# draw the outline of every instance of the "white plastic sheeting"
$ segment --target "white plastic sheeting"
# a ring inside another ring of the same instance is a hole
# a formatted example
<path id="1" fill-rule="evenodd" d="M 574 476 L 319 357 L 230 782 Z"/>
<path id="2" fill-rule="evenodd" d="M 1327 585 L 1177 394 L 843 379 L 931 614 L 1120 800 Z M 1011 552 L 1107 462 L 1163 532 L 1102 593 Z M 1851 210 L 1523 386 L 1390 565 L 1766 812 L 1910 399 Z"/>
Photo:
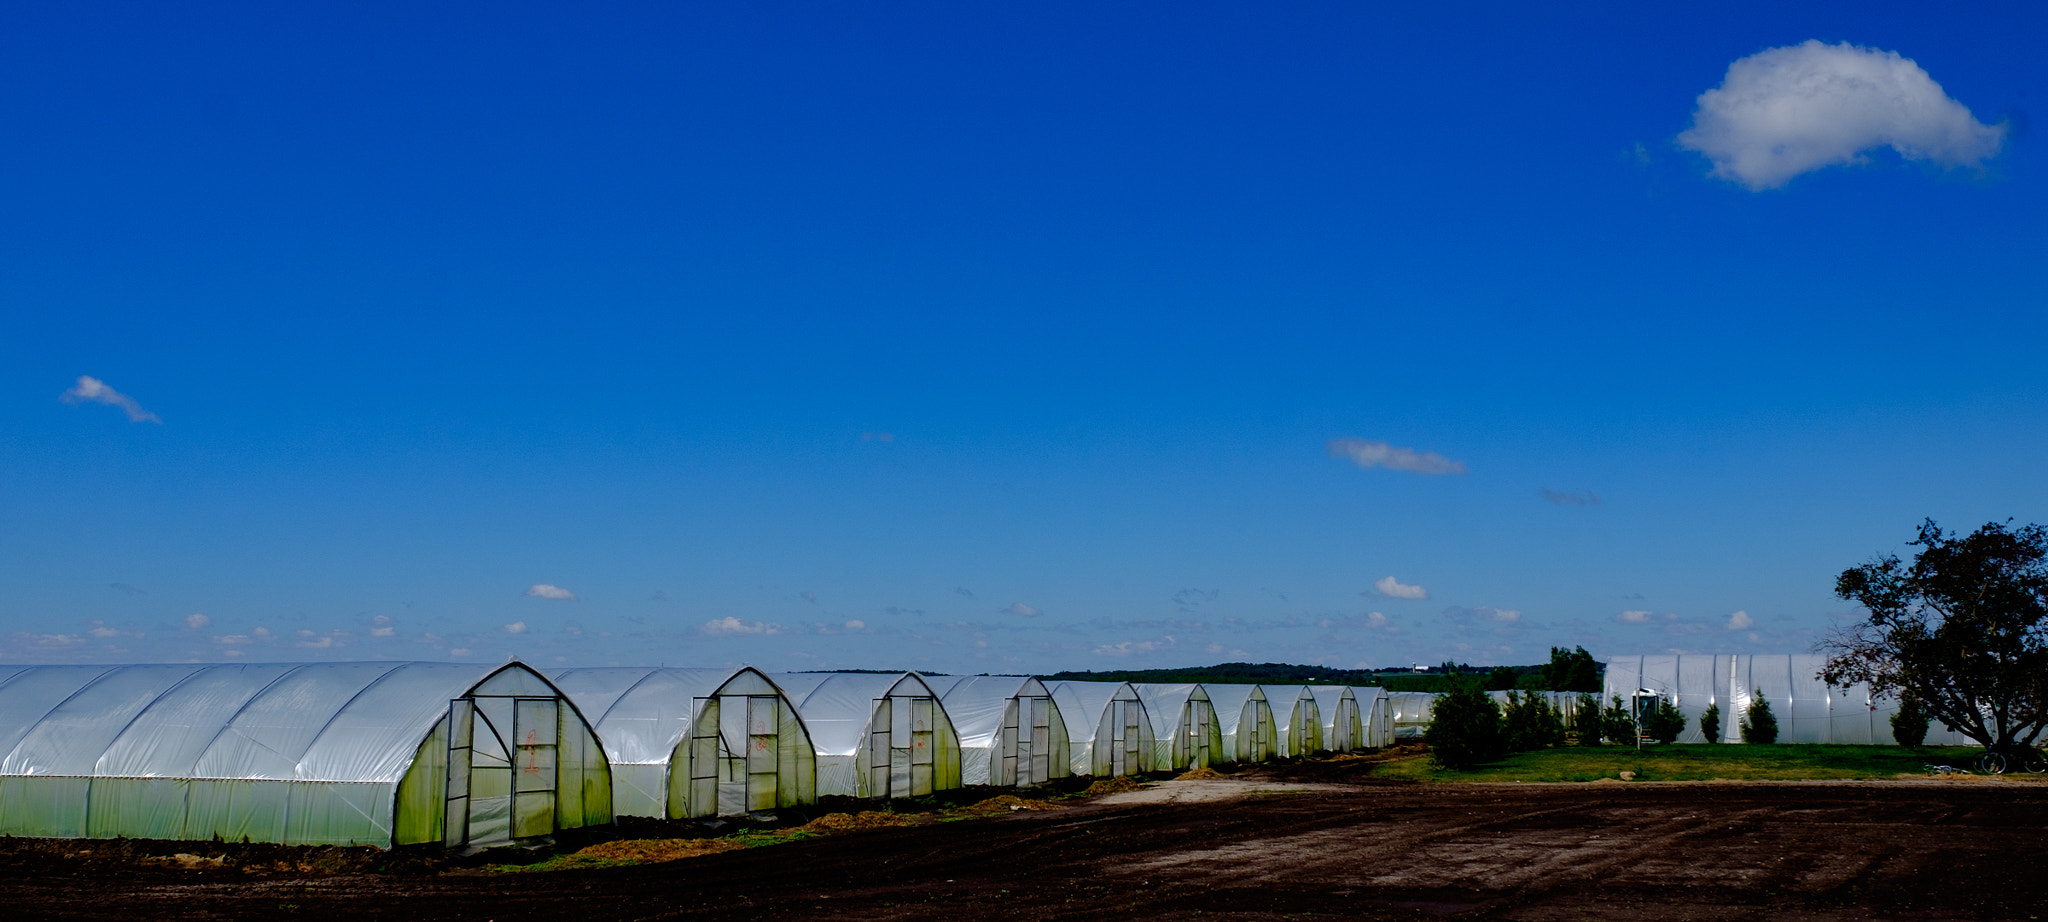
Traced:
<path id="1" fill-rule="evenodd" d="M 1047 685 L 1070 732 L 1072 772 L 1102 777 L 1149 772 L 1155 748 L 1152 726 L 1137 692 L 1129 683 L 1109 682 L 1062 681 Z"/>
<path id="2" fill-rule="evenodd" d="M 547 680 L 525 665 L 361 663 L 0 667 L 0 834 L 54 837 L 131 837 L 386 846 L 424 842 L 483 845 L 529 839 L 612 819 L 608 772 L 590 729 Z M 458 752 L 471 763 L 452 780 L 448 765 Z M 451 737 L 455 701 L 464 719 Z"/>
<path id="3" fill-rule="evenodd" d="M 1278 753 L 1279 739 L 1273 712 L 1262 689 L 1256 685 L 1222 684 L 1206 684 L 1204 688 L 1211 700 L 1220 727 L 1225 761 L 1248 763 L 1267 761 Z"/>
<path id="4" fill-rule="evenodd" d="M 1261 686 L 1272 711 L 1278 736 L 1277 755 L 1285 757 L 1299 757 L 1313 754 L 1323 749 L 1321 720 L 1316 699 L 1309 686 L 1265 684 Z"/>
<path id="5" fill-rule="evenodd" d="M 1308 686 L 1322 718 L 1322 740 L 1324 749 L 1334 752 L 1346 752 L 1365 747 L 1365 725 L 1357 697 L 1353 689 L 1346 686 Z"/>
<path id="6" fill-rule="evenodd" d="M 1826 657 L 1818 654 L 1757 654 L 1753 655 L 1667 654 L 1615 658 L 1607 663 L 1603 703 L 1618 695 L 1625 700 L 1640 687 L 1673 699 L 1688 721 L 1678 742 L 1705 742 L 1698 720 L 1709 705 L 1718 704 L 1721 711 L 1721 742 L 1740 742 L 1740 724 L 1749 705 L 1758 696 L 1766 697 L 1779 724 L 1779 743 L 1893 744 L 1889 720 L 1899 709 L 1896 700 L 1873 699 L 1866 685 L 1831 689 L 1817 677 Z M 1931 745 L 1969 745 L 1972 741 L 1937 724 L 1930 728 L 1926 742 Z"/>
<path id="7" fill-rule="evenodd" d="M 874 798 L 922 796 L 961 786 L 960 736 L 942 706 L 937 693 L 918 673 L 779 673 L 773 677 L 791 697 L 817 751 L 819 793 Z"/>
<path id="8" fill-rule="evenodd" d="M 1023 676 L 927 676 L 926 683 L 940 695 L 942 705 L 960 738 L 962 784 L 1027 787 L 1070 776 L 1070 743 L 1067 728 L 1047 686 L 1035 678 Z"/>
<path id="9" fill-rule="evenodd" d="M 1155 745 L 1152 767 L 1164 771 L 1184 771 L 1216 764 L 1225 760 L 1221 730 L 1215 711 L 1204 686 L 1197 684 L 1132 683 L 1152 723 Z"/>
<path id="10" fill-rule="evenodd" d="M 1362 747 L 1367 748 L 1382 748 L 1392 745 L 1394 739 L 1390 704 L 1384 687 L 1351 687 L 1357 701 L 1363 727 Z"/>
<path id="11" fill-rule="evenodd" d="M 730 815 L 814 803 L 817 795 L 817 771 L 811 742 L 789 699 L 766 675 L 754 669 L 699 669 L 632 667 L 558 669 L 553 679 L 594 723 L 615 777 L 615 811 L 621 815 L 679 818 Z"/>
<path id="12" fill-rule="evenodd" d="M 1388 692 L 1387 697 L 1394 739 L 1421 739 L 1433 717 L 1433 707 L 1437 694 L 1421 692 Z"/>

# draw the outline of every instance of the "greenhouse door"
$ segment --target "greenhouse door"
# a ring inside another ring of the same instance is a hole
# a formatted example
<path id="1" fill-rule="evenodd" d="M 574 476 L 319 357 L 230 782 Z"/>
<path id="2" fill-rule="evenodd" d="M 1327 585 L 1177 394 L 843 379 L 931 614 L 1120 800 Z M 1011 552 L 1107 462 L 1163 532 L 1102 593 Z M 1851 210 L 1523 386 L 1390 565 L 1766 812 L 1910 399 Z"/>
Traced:
<path id="1" fill-rule="evenodd" d="M 780 762 L 778 697 L 766 695 L 729 696 L 694 699 L 697 712 L 690 739 L 686 815 L 691 818 L 773 810 L 780 804 Z M 729 709 L 722 706 L 727 702 L 736 706 Z"/>
<path id="2" fill-rule="evenodd" d="M 451 700 L 448 716 L 448 751 L 444 843 L 450 847 L 503 845 L 517 840 L 548 836 L 556 830 L 555 802 L 560 706 L 556 699 L 481 696 Z"/>
<path id="3" fill-rule="evenodd" d="M 1208 766 L 1212 760 L 1208 745 L 1213 708 L 1197 706 L 1197 702 L 1191 700 L 1186 706 L 1187 718 L 1184 722 L 1186 728 L 1186 740 L 1183 750 L 1186 770 Z"/>
<path id="4" fill-rule="evenodd" d="M 1050 729 L 1051 700 L 1047 696 L 1013 698 L 1005 711 L 1005 721 L 1000 738 L 1005 743 L 1002 755 L 1002 773 L 993 777 L 995 783 L 1022 786 L 1042 784 L 1049 780 L 1052 748 Z"/>
<path id="5" fill-rule="evenodd" d="M 1143 719 L 1142 709 L 1138 702 L 1130 700 L 1116 700 L 1111 702 L 1111 747 L 1109 767 L 1111 775 L 1116 776 L 1135 774 L 1144 771 L 1140 755 L 1141 737 L 1139 724 Z"/>
<path id="6" fill-rule="evenodd" d="M 904 796 L 922 796 L 932 793 L 934 774 L 934 731 L 936 699 L 926 696 L 899 696 L 874 699 L 867 752 L 869 796 L 877 799 Z"/>

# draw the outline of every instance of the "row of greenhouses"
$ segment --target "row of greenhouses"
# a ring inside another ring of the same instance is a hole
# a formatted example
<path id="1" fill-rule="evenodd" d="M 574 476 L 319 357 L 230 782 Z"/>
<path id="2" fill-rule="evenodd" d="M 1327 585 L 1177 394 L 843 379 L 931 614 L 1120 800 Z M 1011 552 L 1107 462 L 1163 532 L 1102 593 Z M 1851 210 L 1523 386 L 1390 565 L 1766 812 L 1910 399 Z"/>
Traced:
<path id="1" fill-rule="evenodd" d="M 572 668 L 544 674 L 518 662 L 491 668 L 437 662 L 0 667 L 0 834 L 45 837 L 112 837 L 391 846 L 432 843 L 468 849 L 529 841 L 626 816 L 689 818 L 752 813 L 809 804 L 828 794 L 878 799 L 921 796 L 966 785 L 1029 786 L 1075 775 L 1105 776 L 1170 771 L 1385 746 L 1395 740 L 1395 708 L 1383 689 L 1292 685 L 1158 685 L 1100 682 L 1046 682 L 1023 676 L 929 676 L 912 673 L 764 673 L 756 669 Z"/>

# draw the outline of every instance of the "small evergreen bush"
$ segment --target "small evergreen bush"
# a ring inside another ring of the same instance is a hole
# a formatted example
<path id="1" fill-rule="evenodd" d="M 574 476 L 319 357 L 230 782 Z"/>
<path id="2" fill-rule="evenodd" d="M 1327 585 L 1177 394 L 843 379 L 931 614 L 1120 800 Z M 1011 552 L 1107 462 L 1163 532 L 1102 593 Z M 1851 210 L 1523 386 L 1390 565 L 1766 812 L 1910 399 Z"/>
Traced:
<path id="1" fill-rule="evenodd" d="M 1924 742 L 1930 725 L 1930 718 L 1918 699 L 1908 694 L 1901 699 L 1899 711 L 1890 718 L 1890 723 L 1896 743 L 1907 748 L 1920 748 Z"/>
<path id="2" fill-rule="evenodd" d="M 1614 743 L 1626 745 L 1635 745 L 1638 730 L 1635 720 L 1626 703 L 1620 696 L 1612 696 L 1610 704 L 1601 712 L 1603 736 Z"/>
<path id="3" fill-rule="evenodd" d="M 1599 746 L 1604 736 L 1599 701 L 1593 694 L 1581 694 L 1578 698 L 1577 706 L 1572 717 L 1572 730 L 1578 734 L 1580 746 Z"/>
<path id="4" fill-rule="evenodd" d="M 1741 737 L 1744 743 L 1757 744 L 1770 744 L 1776 741 L 1779 730 L 1777 721 L 1764 691 L 1760 688 L 1755 691 L 1753 699 L 1740 726 Z"/>
<path id="5" fill-rule="evenodd" d="M 1440 766 L 1456 770 L 1465 770 L 1499 759 L 1506 754 L 1501 713 L 1494 700 L 1470 683 L 1461 683 L 1457 688 L 1435 702 L 1432 719 L 1425 736 L 1434 761 Z"/>
<path id="6" fill-rule="evenodd" d="M 1700 728 L 1708 744 L 1721 742 L 1721 713 L 1717 702 L 1710 704 L 1701 717 L 1699 723 Z"/>
<path id="7" fill-rule="evenodd" d="M 1643 730 L 1646 736 L 1660 743 L 1672 744 L 1683 731 L 1685 724 L 1684 716 L 1674 703 L 1667 698 L 1659 697 L 1653 703 L 1646 705 L 1643 714 Z"/>

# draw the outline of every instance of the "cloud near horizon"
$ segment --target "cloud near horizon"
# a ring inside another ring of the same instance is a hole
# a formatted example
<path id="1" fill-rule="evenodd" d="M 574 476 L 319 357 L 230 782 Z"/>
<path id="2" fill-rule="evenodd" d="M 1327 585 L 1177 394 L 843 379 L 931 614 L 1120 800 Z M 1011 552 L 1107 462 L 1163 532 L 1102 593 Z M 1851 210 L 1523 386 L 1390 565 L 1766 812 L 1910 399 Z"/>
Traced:
<path id="1" fill-rule="evenodd" d="M 1783 186 L 1798 175 L 1831 166 L 1869 162 L 1865 152 L 1889 147 L 1906 160 L 1930 161 L 1949 168 L 1976 166 L 1999 153 L 2010 126 L 1982 124 L 1912 60 L 1893 52 L 1841 43 L 1833 46 L 1810 39 L 1800 45 L 1767 49 L 1731 63 L 1721 85 L 1698 96 L 1693 126 L 1677 136 L 1679 146 L 1705 155 L 1714 166 L 1709 175 L 1758 191 Z"/>
<path id="2" fill-rule="evenodd" d="M 1411 448 L 1393 446 L 1386 442 L 1352 438 L 1338 438 L 1327 441 L 1326 447 L 1330 456 L 1343 458 L 1366 470 L 1377 467 L 1432 476 L 1456 474 L 1461 475 L 1467 472 L 1465 464 L 1432 452 L 1419 452 Z"/>
<path id="3" fill-rule="evenodd" d="M 568 601 L 578 600 L 578 596 L 573 591 L 554 585 L 541 583 L 532 585 L 524 592 L 525 596 L 549 600 Z"/>
<path id="4" fill-rule="evenodd" d="M 998 611 L 1001 613 L 1012 614 L 1027 618 L 1036 617 L 1041 614 L 1040 610 L 1020 601 Z"/>
<path id="5" fill-rule="evenodd" d="M 779 625 L 763 622 L 744 622 L 733 616 L 706 622 L 702 628 L 702 633 L 714 636 L 747 635 L 774 635 L 782 633 L 782 629 Z"/>
<path id="6" fill-rule="evenodd" d="M 81 375 L 74 386 L 63 393 L 59 399 L 68 404 L 91 402 L 114 406 L 122 409 L 132 422 L 149 422 L 161 424 L 162 420 L 155 414 L 141 408 L 134 399 L 117 391 L 94 377 Z"/>
<path id="7" fill-rule="evenodd" d="M 1375 589 L 1380 596 L 1391 598 L 1413 600 L 1428 599 L 1428 592 L 1424 586 L 1400 583 L 1392 574 L 1374 582 Z"/>

